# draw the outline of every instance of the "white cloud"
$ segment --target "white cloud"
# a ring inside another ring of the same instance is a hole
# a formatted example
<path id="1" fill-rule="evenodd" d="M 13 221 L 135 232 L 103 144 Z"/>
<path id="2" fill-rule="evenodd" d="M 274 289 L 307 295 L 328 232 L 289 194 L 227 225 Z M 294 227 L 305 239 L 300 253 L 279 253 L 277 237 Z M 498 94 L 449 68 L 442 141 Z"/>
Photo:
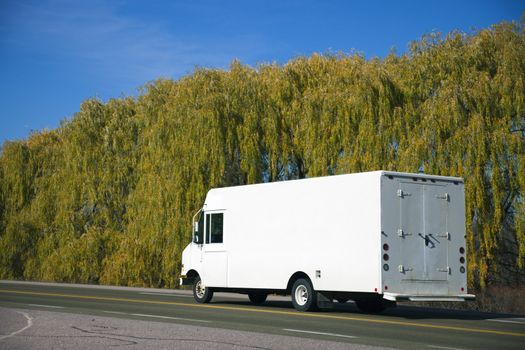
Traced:
<path id="1" fill-rule="evenodd" d="M 239 56 L 230 54 L 239 48 L 241 54 L 249 52 L 255 47 L 243 47 L 245 39 L 239 38 L 242 42 L 236 44 L 234 40 L 221 49 L 210 49 L 206 42 L 195 42 L 171 32 L 169 24 L 157 21 L 149 21 L 121 13 L 119 2 L 93 1 L 80 2 L 57 0 L 12 3 L 9 9 L 10 14 L 7 24 L 0 28 L 0 40 L 23 46 L 28 50 L 37 50 L 39 54 L 44 54 L 52 60 L 62 61 L 73 60 L 78 61 L 89 73 L 108 77 L 123 82 L 140 84 L 159 77 L 177 77 L 191 72 L 196 65 L 201 66 L 224 67 L 234 58 Z"/>

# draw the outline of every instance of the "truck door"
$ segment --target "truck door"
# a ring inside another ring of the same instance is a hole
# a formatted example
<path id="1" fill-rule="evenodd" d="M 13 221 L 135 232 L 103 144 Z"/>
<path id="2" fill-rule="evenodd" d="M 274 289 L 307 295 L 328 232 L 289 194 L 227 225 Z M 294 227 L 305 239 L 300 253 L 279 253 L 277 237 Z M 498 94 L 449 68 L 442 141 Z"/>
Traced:
<path id="1" fill-rule="evenodd" d="M 225 212 L 223 211 L 205 212 L 205 239 L 202 253 L 203 275 L 203 280 L 206 285 L 212 287 L 227 287 L 227 274 L 228 264 L 225 237 Z"/>
<path id="2" fill-rule="evenodd" d="M 397 193 L 400 200 L 400 223 L 398 233 L 402 255 L 402 264 L 398 268 L 404 275 L 404 280 L 425 281 L 444 281 L 448 279 L 447 251 L 448 247 L 447 219 L 448 215 L 448 196 L 445 191 L 447 187 L 440 185 L 402 182 Z"/>
<path id="3" fill-rule="evenodd" d="M 447 280 L 449 275 L 448 260 L 448 250 L 449 236 L 447 227 L 449 196 L 446 192 L 446 186 L 428 185 L 424 187 L 424 206 L 425 210 L 424 223 L 424 241 L 425 245 L 423 251 L 424 251 L 425 271 L 424 279 L 429 280 Z"/>

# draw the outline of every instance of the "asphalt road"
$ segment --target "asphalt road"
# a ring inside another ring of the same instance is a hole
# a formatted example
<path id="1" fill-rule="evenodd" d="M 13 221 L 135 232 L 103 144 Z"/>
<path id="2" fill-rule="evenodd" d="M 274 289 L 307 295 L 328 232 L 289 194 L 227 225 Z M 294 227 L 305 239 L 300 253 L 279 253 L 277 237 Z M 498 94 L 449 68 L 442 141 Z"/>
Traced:
<path id="1" fill-rule="evenodd" d="M 31 333 L 32 313 L 53 319 L 62 319 L 61 326 L 72 323 L 66 317 L 96 316 L 102 323 L 111 319 L 127 323 L 121 327 L 129 331 L 135 328 L 138 333 L 155 324 L 177 327 L 171 328 L 170 332 L 179 332 L 192 339 L 226 339 L 224 346 L 246 348 L 250 347 L 270 349 L 288 348 L 337 348 L 339 344 L 349 348 L 364 348 L 368 346 L 384 348 L 423 349 L 525 349 L 525 317 L 517 315 L 506 315 L 400 306 L 390 309 L 379 315 L 362 314 L 353 303 L 339 304 L 333 308 L 313 313 L 302 313 L 294 310 L 288 298 L 272 297 L 262 306 L 252 306 L 245 296 L 217 293 L 210 304 L 197 304 L 193 300 L 190 292 L 152 289 L 7 282 L 0 280 L 0 336 L 0 348 L 6 348 L 9 343 Z M 41 322 L 47 325 L 41 332 L 52 333 L 54 328 L 47 322 Z M 198 348 L 200 343 L 184 343 L 183 348 Z M 88 321 L 78 319 L 79 324 Z M 248 339 L 244 343 L 237 339 Z M 175 337 L 172 341 L 183 339 Z M 138 326 L 143 323 L 150 326 Z"/>

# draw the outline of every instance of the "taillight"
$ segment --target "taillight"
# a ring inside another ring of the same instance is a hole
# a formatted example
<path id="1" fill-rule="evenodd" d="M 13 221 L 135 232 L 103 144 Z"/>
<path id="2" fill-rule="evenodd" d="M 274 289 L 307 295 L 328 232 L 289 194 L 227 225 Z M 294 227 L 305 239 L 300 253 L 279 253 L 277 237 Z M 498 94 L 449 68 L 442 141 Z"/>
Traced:
<path id="1" fill-rule="evenodd" d="M 389 245 L 386 243 L 384 243 L 382 247 L 385 252 L 389 251 Z M 383 256 L 382 255 L 384 261 L 388 261 L 389 259 L 389 255 L 386 253 L 384 253 Z M 385 271 L 389 271 L 389 266 L 386 262 L 383 266 L 383 270 Z"/>

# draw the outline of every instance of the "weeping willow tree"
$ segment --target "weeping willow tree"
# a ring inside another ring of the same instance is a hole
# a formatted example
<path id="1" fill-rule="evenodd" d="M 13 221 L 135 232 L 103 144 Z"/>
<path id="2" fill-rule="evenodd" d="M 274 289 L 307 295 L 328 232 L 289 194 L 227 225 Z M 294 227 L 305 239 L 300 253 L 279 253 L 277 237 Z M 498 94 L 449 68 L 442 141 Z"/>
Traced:
<path id="1" fill-rule="evenodd" d="M 159 80 L 145 86 L 138 98 L 84 101 L 78 113 L 55 130 L 34 133 L 26 140 L 4 143 L 0 157 L 0 277 L 111 284 L 173 287 L 177 284 L 181 252 L 190 239 L 190 217 L 200 207 L 209 188 L 383 169 L 415 173 L 421 165 L 427 173 L 464 177 L 466 183 L 467 229 L 470 287 L 480 287 L 493 283 L 520 283 L 525 256 L 525 38 L 522 23 L 504 23 L 470 34 L 454 32 L 445 36 L 431 34 L 412 44 L 408 53 L 367 60 L 358 55 L 315 55 L 293 59 L 285 65 L 263 64 L 254 69 L 234 60 L 229 70 L 199 69 L 179 80 Z"/>

